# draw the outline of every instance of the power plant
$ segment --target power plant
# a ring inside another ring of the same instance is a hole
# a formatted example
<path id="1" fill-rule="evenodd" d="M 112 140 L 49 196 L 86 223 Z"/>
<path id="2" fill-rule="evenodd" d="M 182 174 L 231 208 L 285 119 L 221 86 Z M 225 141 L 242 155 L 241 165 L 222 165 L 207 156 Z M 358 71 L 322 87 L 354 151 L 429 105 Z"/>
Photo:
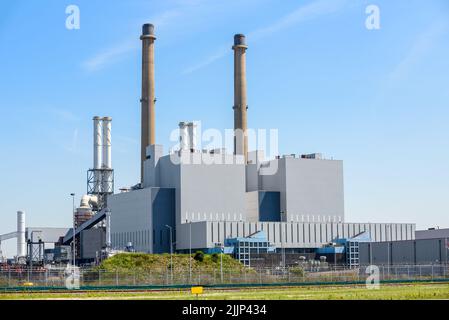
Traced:
<path id="1" fill-rule="evenodd" d="M 121 189 L 115 194 L 111 150 L 111 117 L 93 117 L 93 166 L 87 172 L 87 193 L 81 197 L 80 206 L 73 211 L 74 224 L 71 228 L 58 229 L 60 233 L 56 240 L 51 230 L 43 231 L 41 239 L 31 237 L 32 232 L 38 233 L 37 229 L 26 229 L 24 212 L 17 213 L 17 231 L 0 236 L 0 241 L 17 237 L 17 257 L 31 261 L 52 260 L 33 253 L 37 250 L 52 254 L 52 259 L 67 262 L 74 248 L 78 263 L 91 263 L 118 251 L 133 251 L 149 253 L 187 253 L 200 250 L 207 253 L 225 252 L 250 267 L 255 256 L 261 260 L 268 255 L 284 252 L 314 259 L 318 256 L 334 256 L 334 263 L 343 262 L 355 267 L 359 262 L 359 256 L 352 251 L 355 242 L 415 242 L 415 223 L 361 223 L 347 222 L 345 218 L 343 161 L 324 158 L 321 153 L 280 155 L 266 159 L 264 150 L 248 150 L 248 113 L 246 65 L 248 44 L 244 34 L 235 34 L 232 48 L 234 61 L 234 100 L 232 105 L 234 116 L 234 150 L 228 153 L 225 149 L 199 150 L 197 122 L 173 119 L 173 124 L 179 124 L 179 149 L 164 153 L 164 147 L 156 143 L 155 76 L 155 27 L 151 24 L 144 24 L 140 38 L 142 45 L 141 136 L 140 181 L 133 186 Z M 346 252 L 344 260 L 337 261 L 336 254 L 342 254 L 342 242 Z M 52 248 L 40 247 L 41 243 L 48 243 L 49 239 L 55 240 Z M 372 256 L 363 255 L 364 260 Z"/>

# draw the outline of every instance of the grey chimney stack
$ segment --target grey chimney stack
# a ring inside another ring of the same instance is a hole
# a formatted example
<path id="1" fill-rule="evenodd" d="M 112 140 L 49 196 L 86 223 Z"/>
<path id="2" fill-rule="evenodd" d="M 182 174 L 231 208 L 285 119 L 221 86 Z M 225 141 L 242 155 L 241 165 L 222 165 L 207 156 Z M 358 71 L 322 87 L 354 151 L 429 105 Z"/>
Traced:
<path id="1" fill-rule="evenodd" d="M 155 90 L 154 67 L 154 42 L 156 38 L 154 34 L 154 26 L 151 24 L 144 24 L 142 28 L 142 34 L 140 38 L 142 41 L 142 84 L 141 107 L 141 183 L 143 183 L 143 164 L 146 158 L 146 147 L 155 144 Z"/>
<path id="2" fill-rule="evenodd" d="M 244 155 L 245 163 L 247 163 L 248 144 L 247 133 L 247 110 L 246 79 L 246 50 L 247 48 L 245 35 L 241 34 L 236 34 L 234 37 L 234 45 L 232 48 L 234 51 L 234 107 L 233 105 L 234 113 L 234 154 L 239 155 Z"/>

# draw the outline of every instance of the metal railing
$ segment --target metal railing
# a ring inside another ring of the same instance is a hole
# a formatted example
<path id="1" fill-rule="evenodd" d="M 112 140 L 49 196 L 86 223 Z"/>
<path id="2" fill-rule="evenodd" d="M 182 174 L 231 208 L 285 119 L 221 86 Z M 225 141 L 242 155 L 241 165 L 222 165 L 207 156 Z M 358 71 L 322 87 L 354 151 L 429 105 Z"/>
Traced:
<path id="1" fill-rule="evenodd" d="M 215 285 L 236 285 L 245 284 L 262 285 L 275 284 L 346 283 L 365 282 L 370 274 L 366 273 L 366 266 L 350 269 L 343 266 L 332 266 L 327 268 L 317 268 L 309 270 L 300 267 L 280 268 L 246 268 L 239 270 L 217 269 L 209 270 L 195 269 L 190 273 L 190 269 L 169 269 L 131 270 L 125 271 L 121 270 L 109 271 L 94 269 L 79 269 L 79 286 L 84 288 L 91 287 L 162 286 Z M 41 269 L 7 269 L 0 270 L 0 289 L 18 287 L 29 285 L 35 287 L 66 288 L 67 273 L 64 268 L 56 269 Z M 440 264 L 436 265 L 412 265 L 378 266 L 378 281 L 416 281 L 449 280 L 449 265 Z"/>

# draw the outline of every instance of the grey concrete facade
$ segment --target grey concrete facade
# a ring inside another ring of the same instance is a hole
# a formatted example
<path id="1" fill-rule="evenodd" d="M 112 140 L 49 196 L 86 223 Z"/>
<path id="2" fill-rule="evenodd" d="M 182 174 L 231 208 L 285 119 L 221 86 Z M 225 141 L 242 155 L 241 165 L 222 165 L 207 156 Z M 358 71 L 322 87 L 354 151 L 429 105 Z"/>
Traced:
<path id="1" fill-rule="evenodd" d="M 193 230 L 191 234 L 192 248 L 197 249 L 213 248 L 216 243 L 222 243 L 225 238 L 246 237 L 258 231 L 264 230 L 271 244 L 278 248 L 282 246 L 286 248 L 317 248 L 338 238 L 350 238 L 364 231 L 368 231 L 372 234 L 373 241 L 384 241 L 385 239 L 404 240 L 413 240 L 415 232 L 415 225 L 395 223 L 390 224 L 368 223 L 316 223 L 276 222 L 261 222 L 203 221 L 178 225 L 177 250 L 184 250 L 190 248 L 190 227 Z"/>
<path id="2" fill-rule="evenodd" d="M 276 173 L 271 175 L 260 175 L 260 190 L 280 192 L 280 201 L 281 211 L 285 213 L 284 221 L 309 222 L 344 222 L 344 196 L 343 173 L 343 161 L 333 160 L 309 159 L 304 159 L 288 156 L 278 159 L 272 160 L 268 162 L 270 167 L 278 168 Z"/>
<path id="3" fill-rule="evenodd" d="M 175 210 L 174 212 L 175 194 L 174 189 L 166 188 L 147 188 L 113 195 L 108 200 L 111 213 L 111 239 L 113 248 L 120 249 L 125 248 L 130 241 L 136 250 L 140 252 L 154 253 L 169 252 L 169 229 L 164 225 L 170 225 L 174 231 L 175 225 L 174 220 Z"/>
<path id="4" fill-rule="evenodd" d="M 427 239 L 444 238 L 448 238 L 449 240 L 449 228 L 444 228 L 446 229 L 435 229 L 421 230 L 417 230 L 415 233 L 415 238 L 418 239 Z"/>
<path id="5" fill-rule="evenodd" d="M 176 201 L 175 206 L 176 215 L 175 219 L 177 225 L 188 221 L 245 220 L 246 209 L 245 165 L 243 156 L 237 156 L 225 154 L 207 154 L 200 152 L 191 153 L 185 152 L 161 156 L 161 146 L 152 146 L 147 149 L 149 159 L 144 164 L 146 180 L 143 187 L 151 187 L 174 188 Z"/>
<path id="6" fill-rule="evenodd" d="M 81 259 L 95 259 L 100 257 L 101 251 L 105 246 L 105 241 L 106 235 L 105 228 L 91 228 L 93 229 L 83 230 L 80 235 L 81 247 Z"/>
<path id="7" fill-rule="evenodd" d="M 393 241 L 366 243 L 360 243 L 359 251 L 360 265 L 376 264 L 381 265 L 388 264 L 392 265 L 415 264 L 425 264 L 448 263 L 449 245 L 446 238 L 435 238 L 433 239 L 418 239 L 403 241 Z"/>

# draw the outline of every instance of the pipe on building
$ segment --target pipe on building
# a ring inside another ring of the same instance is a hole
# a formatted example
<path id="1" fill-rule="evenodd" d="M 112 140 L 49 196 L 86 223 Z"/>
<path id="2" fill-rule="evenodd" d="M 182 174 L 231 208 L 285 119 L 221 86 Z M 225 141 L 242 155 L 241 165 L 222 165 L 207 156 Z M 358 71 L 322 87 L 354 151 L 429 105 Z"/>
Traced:
<path id="1" fill-rule="evenodd" d="M 154 26 L 151 24 L 144 24 L 142 28 L 142 34 L 140 38 L 142 41 L 142 84 L 141 107 L 141 182 L 143 185 L 144 175 L 144 162 L 146 159 L 146 150 L 147 146 L 155 144 L 155 90 L 154 67 L 154 42 L 156 38 L 154 34 Z"/>
<path id="2" fill-rule="evenodd" d="M 93 119 L 94 130 L 93 131 L 93 138 L 94 142 L 93 149 L 93 169 L 100 169 L 102 165 L 101 161 L 102 153 L 102 135 L 101 122 L 101 118 L 96 115 Z M 101 178 L 98 171 L 95 171 L 94 176 L 94 192 L 98 193 L 100 190 Z"/>
<path id="3" fill-rule="evenodd" d="M 106 248 L 109 249 L 110 249 L 112 245 L 111 240 L 111 212 L 109 208 L 106 208 L 105 212 L 106 218 Z"/>
<path id="4" fill-rule="evenodd" d="M 180 150 L 185 151 L 193 152 L 196 151 L 197 147 L 197 124 L 193 122 L 180 122 L 179 125 L 179 134 Z"/>
<path id="5" fill-rule="evenodd" d="M 195 152 L 197 148 L 197 127 L 196 123 L 192 122 L 190 122 L 189 124 L 188 122 L 188 127 L 189 145 L 189 149 L 191 152 Z"/>
<path id="6" fill-rule="evenodd" d="M 189 139 L 187 122 L 180 122 L 179 125 L 179 136 L 180 150 L 184 151 L 188 150 L 189 146 Z"/>
<path id="7" fill-rule="evenodd" d="M 98 197 L 95 195 L 84 195 L 81 197 L 80 204 L 80 208 L 87 208 L 96 207 L 98 204 Z"/>
<path id="8" fill-rule="evenodd" d="M 234 51 L 234 107 L 233 105 L 234 113 L 234 154 L 239 155 L 244 155 L 245 163 L 247 162 L 248 149 L 247 128 L 247 109 L 246 76 L 246 50 L 247 48 L 245 35 L 241 34 L 236 34 L 234 37 L 234 45 L 232 48 Z"/>
<path id="9" fill-rule="evenodd" d="M 22 211 L 18 211 L 17 214 L 17 257 L 25 257 L 26 255 L 26 248 L 25 227 L 25 213 Z"/>
<path id="10" fill-rule="evenodd" d="M 111 126 L 112 118 L 108 117 L 104 117 L 100 120 L 102 120 L 102 168 L 107 169 L 112 169 L 111 148 Z"/>
<path id="11" fill-rule="evenodd" d="M 93 166 L 94 169 L 100 169 L 101 167 L 101 149 L 102 141 L 101 122 L 101 118 L 97 116 L 96 115 L 93 119 L 94 130 L 93 131 L 94 136 L 93 137 L 94 143 L 93 148 L 94 146 L 93 153 L 94 157 Z"/>

